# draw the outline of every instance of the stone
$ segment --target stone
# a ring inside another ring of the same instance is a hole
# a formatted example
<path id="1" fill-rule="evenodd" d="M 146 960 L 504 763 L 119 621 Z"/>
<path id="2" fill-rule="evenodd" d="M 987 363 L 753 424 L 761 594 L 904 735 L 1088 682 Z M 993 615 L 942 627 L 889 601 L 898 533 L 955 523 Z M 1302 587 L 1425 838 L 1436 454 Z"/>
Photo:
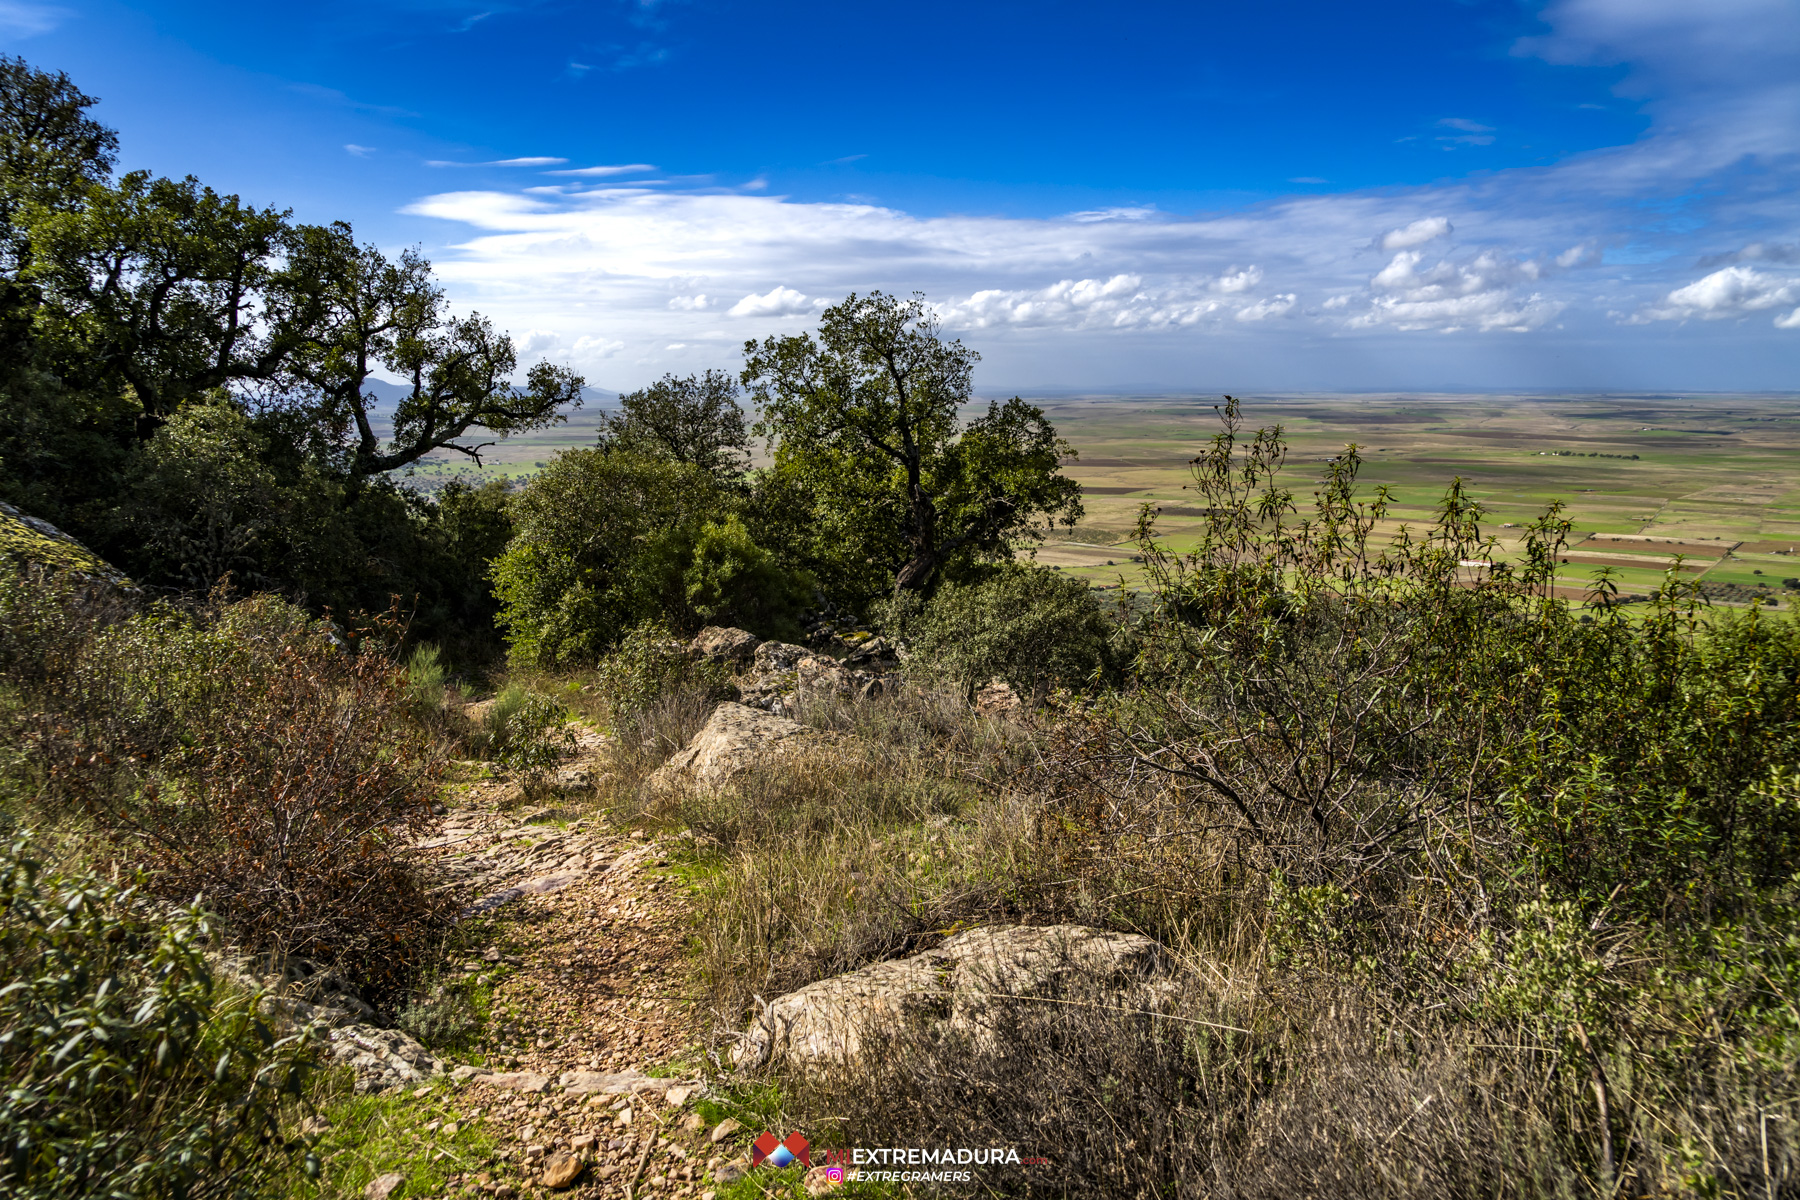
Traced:
<path id="1" fill-rule="evenodd" d="M 551 1082 L 548 1077 L 534 1072 L 520 1071 L 481 1075 L 475 1078 L 475 1082 L 502 1089 L 527 1093 L 541 1093 L 547 1090 Z"/>
<path id="2" fill-rule="evenodd" d="M 570 1142 L 571 1150 L 578 1154 L 584 1154 L 592 1150 L 597 1142 L 597 1137 L 592 1134 L 581 1134 L 573 1137 Z"/>
<path id="3" fill-rule="evenodd" d="M 450 1073 L 450 1078 L 453 1083 L 460 1084 L 467 1082 L 472 1079 L 490 1074 L 484 1068 L 480 1068 L 470 1065 L 464 1064 L 453 1069 Z"/>
<path id="4" fill-rule="evenodd" d="M 756 649 L 754 655 L 754 673 L 758 676 L 769 676 L 794 671 L 803 660 L 823 657 L 815 651 L 802 646 L 771 641 L 761 643 Z"/>
<path id="5" fill-rule="evenodd" d="M 400 1087 L 415 1087 L 443 1071 L 442 1064 L 419 1042 L 401 1031 L 352 1022 L 325 1029 L 322 1035 L 330 1062 L 350 1067 L 355 1077 L 354 1090 L 361 1093 L 381 1092 Z M 291 1006 L 303 1020 L 309 1015 L 298 1010 L 311 1007 L 295 1001 Z"/>
<path id="6" fill-rule="evenodd" d="M 749 666 L 754 660 L 755 653 L 762 644 L 762 640 L 742 629 L 710 626 L 702 629 L 693 642 L 691 648 L 703 660 L 723 662 L 735 667 Z"/>
<path id="7" fill-rule="evenodd" d="M 979 715 L 995 717 L 1018 713 L 1022 707 L 1020 699 L 1012 687 L 1004 681 L 997 678 L 979 690 L 975 698 L 975 710 Z"/>
<path id="8" fill-rule="evenodd" d="M 549 1155 L 543 1163 L 541 1181 L 543 1186 L 555 1190 L 560 1190 L 572 1186 L 583 1172 L 586 1165 L 583 1159 L 573 1154 L 558 1151 Z"/>
<path id="9" fill-rule="evenodd" d="M 318 1137 L 333 1127 L 331 1122 L 325 1116 L 309 1116 L 299 1125 L 299 1132 L 302 1137 Z"/>
<path id="10" fill-rule="evenodd" d="M 686 786 L 715 791 L 737 775 L 770 756 L 783 752 L 792 739 L 805 731 L 798 723 L 738 703 L 719 703 L 700 732 L 691 739 L 687 747 L 672 757 L 650 777 L 651 786 L 670 787 Z"/>
<path id="11" fill-rule="evenodd" d="M 710 1142 L 716 1144 L 740 1130 L 744 1126 L 734 1118 L 725 1118 L 710 1133 L 709 1138 Z"/>
<path id="12" fill-rule="evenodd" d="M 736 1181 L 744 1176 L 745 1170 L 741 1165 L 734 1163 L 725 1163 L 716 1168 L 713 1173 L 714 1182 L 723 1185 L 727 1185 Z"/>
<path id="13" fill-rule="evenodd" d="M 861 1055 L 863 1038 L 870 1033 L 896 1034 L 910 1028 L 941 1028 L 967 1035 L 977 1050 L 995 1050 L 983 1015 L 995 1001 L 1015 997 L 1055 997 L 1077 986 L 1103 990 L 1117 999 L 1145 1007 L 1157 1002 L 1156 984 L 1165 986 L 1169 965 L 1158 944 L 1145 937 L 1070 925 L 1043 927 L 986 927 L 955 935 L 933 950 L 814 983 L 771 1002 L 740 1038 L 732 1057 L 741 1068 L 775 1061 L 802 1068 L 855 1064 Z"/>
<path id="14" fill-rule="evenodd" d="M 704 1129 L 705 1123 L 704 1118 L 697 1112 L 688 1114 L 681 1122 L 680 1129 L 687 1134 L 697 1133 Z"/>
<path id="15" fill-rule="evenodd" d="M 610 1073 L 588 1071 L 572 1071 L 563 1073 L 557 1081 L 562 1090 L 571 1094 L 621 1095 L 627 1096 L 642 1092 L 655 1092 L 663 1094 L 667 1100 L 670 1092 L 680 1091 L 683 1100 L 697 1089 L 697 1084 L 671 1077 L 650 1077 L 634 1069 L 621 1072 Z M 681 1102 L 669 1098 L 669 1103 L 676 1104 Z"/>
<path id="16" fill-rule="evenodd" d="M 453 1137 L 460 1132 L 460 1124 L 454 1120 L 445 1124 L 441 1128 L 441 1133 L 446 1137 Z"/>
<path id="17" fill-rule="evenodd" d="M 366 1200 L 390 1200 L 404 1183 L 404 1176 L 399 1173 L 386 1173 L 375 1178 L 366 1185 L 363 1194 Z"/>

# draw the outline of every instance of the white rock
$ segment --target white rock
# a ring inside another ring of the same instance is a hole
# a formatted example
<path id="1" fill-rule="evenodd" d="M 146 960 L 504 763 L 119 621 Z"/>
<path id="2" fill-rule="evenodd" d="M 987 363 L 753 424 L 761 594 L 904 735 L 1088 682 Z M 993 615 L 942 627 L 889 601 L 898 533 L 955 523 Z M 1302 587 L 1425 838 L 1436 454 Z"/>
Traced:
<path id="1" fill-rule="evenodd" d="M 1154 982 L 1168 971 L 1160 946 L 1148 938 L 1071 925 L 975 929 L 952 937 L 933 950 L 904 959 L 885 962 L 815 983 L 776 999 L 746 1030 L 732 1054 L 741 1067 L 779 1062 L 798 1067 L 857 1062 L 865 1036 L 896 1034 L 906 1029 L 936 1027 L 965 1034 L 979 1050 L 989 1041 L 984 1015 L 995 1002 L 1014 997 L 1055 997 L 1075 985 L 1103 989 L 1132 1004 L 1154 1004 Z"/>
<path id="2" fill-rule="evenodd" d="M 712 791 L 769 756 L 783 752 L 788 742 L 805 731 L 798 723 L 737 703 L 722 703 L 717 706 L 700 732 L 679 752 L 653 774 L 650 781 L 653 786 L 678 787 L 686 785 Z"/>

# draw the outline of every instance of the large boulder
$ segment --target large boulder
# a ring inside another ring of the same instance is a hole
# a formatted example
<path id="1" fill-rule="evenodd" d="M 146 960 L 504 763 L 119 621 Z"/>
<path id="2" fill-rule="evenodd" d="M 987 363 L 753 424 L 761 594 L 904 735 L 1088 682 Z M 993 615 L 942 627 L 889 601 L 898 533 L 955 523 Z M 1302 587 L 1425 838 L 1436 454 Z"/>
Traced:
<path id="1" fill-rule="evenodd" d="M 740 669 L 751 664 L 758 648 L 765 643 L 754 635 L 738 628 L 708 626 L 702 629 L 691 644 L 693 652 L 703 660 L 724 662 L 735 669 Z"/>
<path id="2" fill-rule="evenodd" d="M 813 984 L 775 999 L 747 1028 L 732 1053 L 739 1068 L 774 1064 L 799 1069 L 857 1065 L 867 1041 L 899 1036 L 911 1031 L 962 1034 L 974 1048 L 993 1050 L 987 1017 L 996 1003 L 1051 1000 L 1075 992 L 1090 1000 L 1098 991 L 1125 1008 L 1153 1008 L 1166 988 L 1170 963 L 1159 945 L 1148 938 L 1073 925 L 1044 927 L 987 927 L 955 935 L 933 950 L 904 959 L 884 962 Z"/>
<path id="3" fill-rule="evenodd" d="M 714 791 L 748 768 L 770 756 L 784 752 L 791 740 L 806 731 L 799 723 L 739 703 L 719 703 L 700 732 L 686 746 L 651 776 L 651 786 L 688 787 Z"/>

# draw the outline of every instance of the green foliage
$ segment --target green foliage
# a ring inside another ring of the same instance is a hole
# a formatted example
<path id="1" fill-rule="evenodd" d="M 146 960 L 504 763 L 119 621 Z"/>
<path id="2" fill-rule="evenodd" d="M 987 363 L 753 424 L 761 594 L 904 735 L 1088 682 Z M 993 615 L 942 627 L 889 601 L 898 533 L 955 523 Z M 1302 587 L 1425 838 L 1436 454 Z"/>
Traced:
<path id="1" fill-rule="evenodd" d="M 654 620 L 683 631 L 697 628 L 711 612 L 778 628 L 796 611 L 807 581 L 785 573 L 731 516 L 732 498 L 718 479 L 696 467 L 666 460 L 589 450 L 562 453 L 512 501 L 517 535 L 494 566 L 495 591 L 501 602 L 500 621 L 519 660 L 539 667 L 597 660 L 636 624 Z"/>
<path id="2" fill-rule="evenodd" d="M 723 664 L 710 663 L 694 658 L 666 626 L 657 622 L 646 622 L 629 629 L 619 643 L 599 664 L 599 684 L 615 717 L 644 711 L 664 697 L 687 690 L 697 690 L 719 698 L 728 692 L 729 672 Z"/>
<path id="3" fill-rule="evenodd" d="M 885 590 L 925 591 L 982 563 L 1005 560 L 1033 526 L 1047 518 L 1075 522 L 1081 514 L 1079 486 L 1061 474 L 1057 464 L 1073 453 L 1040 411 L 1016 398 L 965 424 L 958 410 L 972 401 L 972 370 L 979 356 L 957 341 L 945 342 L 922 298 L 905 301 L 874 293 L 849 298 L 821 314 L 818 335 L 802 334 L 747 343 L 743 380 L 761 410 L 756 430 L 774 445 L 774 474 L 790 501 L 804 502 L 804 539 L 812 549 L 797 560 L 815 573 L 833 599 L 860 607 Z"/>
<path id="4" fill-rule="evenodd" d="M 1113 666 L 1112 639 L 1117 631 L 1086 584 L 1041 567 L 1009 564 L 978 583 L 945 585 L 903 629 L 911 641 L 914 670 L 951 681 L 968 694 L 997 676 L 1025 694 L 1040 694 L 1052 687 L 1086 688 Z"/>
<path id="5" fill-rule="evenodd" d="M 413 250 L 392 257 L 357 241 L 348 225 L 297 225 L 286 212 L 245 204 L 192 178 L 176 181 L 138 172 L 111 178 L 116 136 L 85 116 L 93 102 L 66 79 L 7 58 L 0 62 L 0 496 L 63 528 L 145 584 L 203 591 L 228 572 L 242 585 L 280 590 L 337 611 L 382 611 L 394 596 L 415 609 L 414 628 L 458 655 L 481 656 L 494 612 L 485 581 L 495 520 L 464 520 L 492 503 L 457 494 L 437 504 L 400 488 L 390 477 L 434 452 L 482 456 L 469 434 L 506 436 L 554 424 L 580 402 L 581 378 L 566 367 L 537 362 L 523 371 L 511 340 L 478 314 L 452 314 L 426 260 Z M 370 386 L 377 371 L 408 381 L 392 411 L 378 412 Z"/>
<path id="6" fill-rule="evenodd" d="M 710 370 L 699 376 L 679 377 L 671 374 L 644 389 L 620 396 L 620 410 L 605 420 L 598 440 L 601 448 L 646 457 L 661 458 L 698 468 L 727 483 L 742 477 L 748 466 L 749 438 L 743 413 L 736 400 L 738 383 L 726 372 Z"/>
<path id="7" fill-rule="evenodd" d="M 218 980 L 203 954 L 212 929 L 198 906 L 162 909 L 145 903 L 133 890 L 91 875 L 52 873 L 31 857 L 29 842 L 16 840 L 0 854 L 0 968 L 9 982 L 0 991 L 0 1066 L 6 1090 L 0 1100 L 0 1192 L 24 1198 L 255 1196 L 274 1164 L 269 1145 L 282 1101 L 298 1097 L 309 1064 L 303 1034 L 278 1039 L 258 1014 L 258 996 Z"/>
<path id="8" fill-rule="evenodd" d="M 517 684 L 510 684 L 491 703 L 482 721 L 482 751 L 485 757 L 509 770 L 529 776 L 540 775 L 556 765 L 573 747 L 573 734 L 566 726 L 571 717 L 566 707 L 551 697 Z"/>
<path id="9" fill-rule="evenodd" d="M 732 515 L 721 521 L 710 521 L 702 526 L 695 541 L 691 561 L 683 576 L 687 607 L 707 624 L 740 627 L 765 638 L 794 641 L 802 636 L 798 616 L 812 603 L 816 585 L 808 574 L 785 569 L 770 552 L 757 544 L 739 517 Z"/>
<path id="10" fill-rule="evenodd" d="M 254 587 L 267 582 L 268 547 L 263 544 L 280 521 L 278 489 L 274 475 L 261 460 L 263 441 L 247 418 L 222 395 L 185 408 L 160 428 L 132 459 L 125 478 L 133 500 L 125 520 L 142 547 L 134 557 L 146 578 L 177 580 L 186 588 L 203 591 L 232 573 L 240 585 Z"/>

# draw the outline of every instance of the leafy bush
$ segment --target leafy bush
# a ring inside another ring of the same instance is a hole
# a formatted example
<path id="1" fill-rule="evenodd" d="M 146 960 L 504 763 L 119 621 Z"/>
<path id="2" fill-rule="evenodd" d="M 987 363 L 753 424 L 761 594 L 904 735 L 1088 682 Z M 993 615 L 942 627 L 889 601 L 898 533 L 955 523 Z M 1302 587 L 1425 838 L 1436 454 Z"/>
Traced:
<path id="1" fill-rule="evenodd" d="M 20 839 L 0 851 L 0 968 L 9 982 L 0 992 L 0 1194 L 30 1198 L 227 1197 L 256 1195 L 273 1165 L 277 1114 L 282 1101 L 299 1096 L 309 1064 L 303 1034 L 277 1039 L 257 1011 L 258 996 L 220 981 L 202 952 L 211 935 L 207 916 L 196 906 L 157 910 L 131 889 L 88 874 L 56 874 L 31 857 L 29 841 Z"/>
<path id="2" fill-rule="evenodd" d="M 643 711 L 663 697 L 686 691 L 700 692 L 713 699 L 724 698 L 729 692 L 729 670 L 725 665 L 696 659 L 665 625 L 659 622 L 648 622 L 630 628 L 619 644 L 598 666 L 598 684 L 614 717 Z"/>
<path id="3" fill-rule="evenodd" d="M 511 684 L 502 690 L 484 715 L 482 729 L 482 750 L 486 757 L 510 770 L 529 776 L 540 775 L 554 766 L 573 746 L 573 735 L 566 727 L 570 717 L 567 708 L 554 699 L 518 684 Z"/>
<path id="4" fill-rule="evenodd" d="M 689 623 L 684 575 L 702 525 L 727 511 L 728 503 L 722 484 L 700 468 L 619 453 L 582 450 L 562 453 L 513 500 L 516 536 L 493 566 L 494 590 L 502 605 L 498 619 L 519 662 L 542 667 L 596 660 L 633 625 L 652 618 L 675 624 Z"/>
<path id="5" fill-rule="evenodd" d="M 796 641 L 803 635 L 798 619 L 802 611 L 814 601 L 815 585 L 808 574 L 786 570 L 769 551 L 757 544 L 738 517 L 733 515 L 720 522 L 708 521 L 700 530 L 693 547 L 692 560 L 683 575 L 687 605 L 695 615 L 708 624 L 742 628 L 765 638 Z"/>
<path id="6" fill-rule="evenodd" d="M 946 585 L 905 627 L 919 672 L 945 679 L 969 694 L 997 676 L 1025 693 L 1040 694 L 1054 686 L 1082 688 L 1094 683 L 1114 661 L 1112 642 L 1117 630 L 1085 583 L 1036 566 L 1008 565 L 979 583 Z"/>

